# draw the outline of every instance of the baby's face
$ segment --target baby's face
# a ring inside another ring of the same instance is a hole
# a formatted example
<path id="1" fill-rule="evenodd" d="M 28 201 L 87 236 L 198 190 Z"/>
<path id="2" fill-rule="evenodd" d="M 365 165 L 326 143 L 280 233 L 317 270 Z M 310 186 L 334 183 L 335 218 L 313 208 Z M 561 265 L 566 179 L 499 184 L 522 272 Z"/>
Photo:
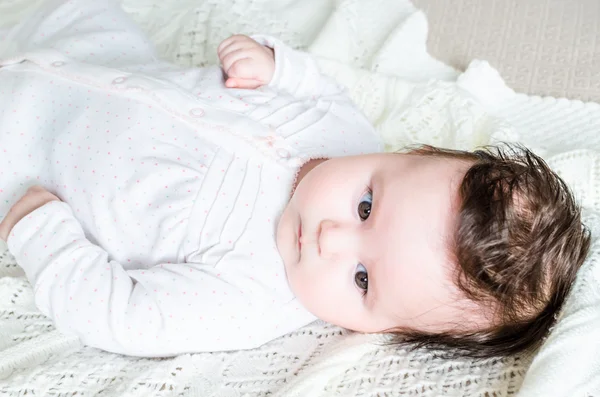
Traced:
<path id="1" fill-rule="evenodd" d="M 283 258 L 290 287 L 302 304 L 317 317 L 348 329 L 364 332 L 379 332 L 400 326 L 406 326 L 425 331 L 442 331 L 475 319 L 477 311 L 466 299 L 462 299 L 454 283 L 455 268 L 450 253 L 454 229 L 457 220 L 458 188 L 470 164 L 464 160 L 407 154 L 386 154 L 385 153 L 331 159 L 323 162 L 310 171 L 300 181 L 278 224 L 277 245 Z"/>

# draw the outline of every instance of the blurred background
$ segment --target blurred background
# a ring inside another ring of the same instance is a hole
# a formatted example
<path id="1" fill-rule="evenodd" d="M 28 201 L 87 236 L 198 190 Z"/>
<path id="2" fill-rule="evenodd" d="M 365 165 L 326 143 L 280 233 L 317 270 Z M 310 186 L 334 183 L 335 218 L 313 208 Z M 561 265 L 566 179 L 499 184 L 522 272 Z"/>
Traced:
<path id="1" fill-rule="evenodd" d="M 429 22 L 429 36 L 428 47 L 431 54 L 462 71 L 472 59 L 488 60 L 491 65 L 499 70 L 509 86 L 519 92 L 600 102 L 600 0 L 412 0 L 415 5 L 426 12 Z"/>

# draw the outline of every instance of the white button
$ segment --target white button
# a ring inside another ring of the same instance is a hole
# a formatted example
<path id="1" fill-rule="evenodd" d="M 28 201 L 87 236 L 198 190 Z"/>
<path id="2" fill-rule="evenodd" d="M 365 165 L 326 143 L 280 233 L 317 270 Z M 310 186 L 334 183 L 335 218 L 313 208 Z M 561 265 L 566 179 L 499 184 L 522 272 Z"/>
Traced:
<path id="1" fill-rule="evenodd" d="M 64 62 L 60 61 L 56 61 L 51 64 L 51 65 L 55 67 L 59 67 L 64 65 Z"/>
<path id="2" fill-rule="evenodd" d="M 201 108 L 195 108 L 190 110 L 190 114 L 195 117 L 201 117 L 205 114 L 203 109 Z"/>
<path id="3" fill-rule="evenodd" d="M 113 80 L 113 84 L 121 84 L 126 81 L 126 78 L 124 77 L 118 77 Z"/>
<path id="4" fill-rule="evenodd" d="M 282 149 L 278 149 L 277 152 L 278 156 L 282 158 L 288 158 L 290 157 L 290 153 L 286 150 Z"/>

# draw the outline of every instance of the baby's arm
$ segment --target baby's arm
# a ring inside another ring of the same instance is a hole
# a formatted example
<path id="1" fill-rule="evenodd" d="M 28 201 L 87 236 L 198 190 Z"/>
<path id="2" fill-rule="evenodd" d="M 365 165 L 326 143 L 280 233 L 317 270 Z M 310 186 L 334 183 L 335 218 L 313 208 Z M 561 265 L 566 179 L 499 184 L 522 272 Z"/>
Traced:
<path id="1" fill-rule="evenodd" d="M 254 35 L 253 38 L 261 44 L 273 49 L 275 58 L 275 72 L 268 86 L 291 94 L 297 98 L 306 98 L 317 99 L 327 97 L 332 100 L 340 101 L 338 100 L 349 101 L 345 88 L 338 84 L 333 78 L 323 75 L 320 70 L 315 59 L 307 53 L 295 50 L 283 43 L 282 41 L 272 37 L 263 35 Z"/>
<path id="2" fill-rule="evenodd" d="M 248 36 L 236 35 L 225 40 L 219 47 L 218 52 L 225 71 L 228 75 L 226 85 L 231 88 L 239 79 L 246 82 L 241 88 L 254 88 L 263 85 L 278 93 L 282 108 L 277 111 L 266 107 L 259 120 L 282 136 L 291 136 L 301 131 L 309 129 L 313 131 L 311 139 L 303 144 L 296 142 L 294 149 L 299 151 L 301 157 L 330 157 L 382 151 L 382 142 L 371 124 L 352 101 L 345 88 L 337 84 L 335 80 L 322 74 L 316 62 L 309 54 L 294 50 L 275 38 L 264 36 Z"/>
<path id="3" fill-rule="evenodd" d="M 118 262 L 110 259 L 108 253 L 88 240 L 68 204 L 60 201 L 52 201 L 35 210 L 18 222 L 9 234 L 7 245 L 33 286 L 36 305 L 46 315 L 50 317 L 61 332 L 78 336 L 84 344 L 117 353 L 147 357 L 176 355 L 183 353 L 253 348 L 273 339 L 268 326 L 271 301 L 252 294 L 250 280 L 213 267 L 195 263 L 163 263 L 147 269 L 127 270 Z"/>
<path id="4" fill-rule="evenodd" d="M 300 99 L 310 98 L 315 99 L 339 95 L 344 93 L 344 89 L 331 78 L 321 74 L 315 60 L 308 54 L 294 50 L 275 38 L 262 35 L 255 35 L 251 37 L 243 35 L 234 35 L 224 40 L 217 49 L 222 66 L 227 75 L 226 86 L 230 88 L 256 88 L 264 85 L 291 95 Z"/>

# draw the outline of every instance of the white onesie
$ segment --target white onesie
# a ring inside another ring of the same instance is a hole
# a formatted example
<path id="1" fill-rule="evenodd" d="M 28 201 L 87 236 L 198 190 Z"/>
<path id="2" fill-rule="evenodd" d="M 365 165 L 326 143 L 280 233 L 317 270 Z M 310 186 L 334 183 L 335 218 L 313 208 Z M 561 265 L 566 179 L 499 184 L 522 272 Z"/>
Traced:
<path id="1" fill-rule="evenodd" d="M 10 233 L 7 244 L 34 287 L 36 306 L 53 320 L 59 330 L 79 336 L 83 343 L 112 352 L 140 356 L 168 356 L 184 353 L 254 348 L 315 320 L 301 305 L 290 291 L 274 239 L 278 219 L 289 199 L 296 173 L 306 160 L 382 151 L 381 142 L 372 127 L 335 82 L 321 75 L 309 55 L 290 49 L 274 38 L 255 35 L 256 40 L 275 49 L 276 70 L 271 84 L 256 90 L 226 89 L 221 68 L 183 68 L 158 60 L 150 43 L 115 2 L 93 0 L 47 1 L 37 15 L 3 33 L 0 45 L 0 220 L 31 185 L 40 184 L 63 200 L 48 203 L 21 220 Z"/>

